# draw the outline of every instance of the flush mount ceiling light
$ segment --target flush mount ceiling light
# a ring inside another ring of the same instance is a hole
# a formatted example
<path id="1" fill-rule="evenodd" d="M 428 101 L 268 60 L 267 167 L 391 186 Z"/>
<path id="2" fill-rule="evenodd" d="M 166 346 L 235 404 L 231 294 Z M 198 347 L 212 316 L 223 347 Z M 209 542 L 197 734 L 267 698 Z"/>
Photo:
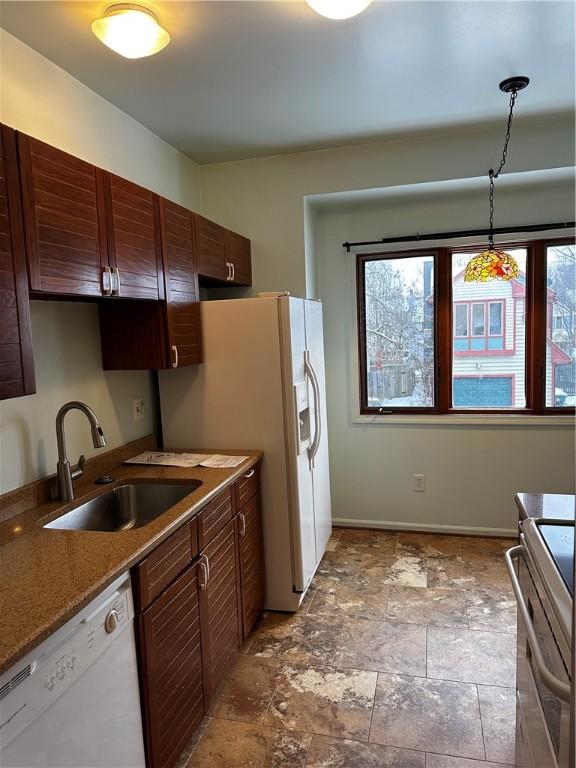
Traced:
<path id="1" fill-rule="evenodd" d="M 343 20 L 354 16 L 360 13 L 364 10 L 371 4 L 372 0 L 306 0 L 309 6 L 319 14 L 334 20 Z"/>
<path id="2" fill-rule="evenodd" d="M 518 277 L 520 273 L 519 267 L 512 255 L 494 247 L 494 204 L 495 182 L 502 170 L 506 161 L 511 132 L 514 105 L 519 91 L 523 90 L 529 83 L 529 78 L 524 76 L 515 76 L 501 82 L 499 87 L 502 92 L 510 94 L 510 100 L 508 122 L 501 160 L 496 172 L 492 167 L 489 171 L 489 197 L 490 217 L 489 226 L 488 249 L 471 259 L 466 266 L 464 277 L 465 282 L 486 282 L 497 279 L 506 281 Z"/>
<path id="3" fill-rule="evenodd" d="M 161 27 L 153 13 L 142 6 L 130 4 L 118 4 L 108 8 L 103 17 L 94 21 L 91 28 L 93 32 L 100 41 L 119 54 L 127 58 L 134 59 L 152 55 L 160 51 L 167 46 L 170 41 L 170 34 Z"/>

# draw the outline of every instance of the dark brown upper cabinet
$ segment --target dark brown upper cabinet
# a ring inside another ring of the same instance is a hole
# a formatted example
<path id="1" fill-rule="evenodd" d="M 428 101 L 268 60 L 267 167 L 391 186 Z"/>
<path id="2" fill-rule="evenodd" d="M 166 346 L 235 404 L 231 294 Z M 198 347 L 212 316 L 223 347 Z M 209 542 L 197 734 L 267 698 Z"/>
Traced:
<path id="1" fill-rule="evenodd" d="M 250 240 L 219 225 L 201 216 L 196 215 L 197 246 L 198 258 L 198 274 L 208 284 L 230 284 L 240 286 L 248 286 L 252 285 L 251 268 L 251 247 Z"/>
<path id="2" fill-rule="evenodd" d="M 229 230 L 226 230 L 225 242 L 226 246 L 225 251 L 225 257 L 230 269 L 230 282 L 239 286 L 250 286 L 252 283 L 251 260 L 251 242 L 249 239 Z"/>
<path id="3" fill-rule="evenodd" d="M 164 291 L 158 197 L 150 191 L 118 176 L 105 173 L 105 186 L 106 218 L 108 229 L 109 263 L 112 273 L 112 293 L 121 298 L 148 299 L 156 300 L 164 299 Z"/>
<path id="4" fill-rule="evenodd" d="M 16 133 L 3 124 L 0 128 L 0 400 L 35 393 L 35 386 L 28 288 L 17 157 Z"/>
<path id="5" fill-rule="evenodd" d="M 32 292 L 100 297 L 106 291 L 110 277 L 104 215 L 104 174 L 93 165 L 28 136 L 17 133 L 27 256 L 30 286 Z"/>
<path id="6" fill-rule="evenodd" d="M 201 277 L 218 282 L 225 282 L 229 280 L 230 273 L 227 263 L 225 249 L 226 232 L 223 227 L 201 216 L 196 215 L 197 242 L 198 254 L 198 273 Z"/>
<path id="7" fill-rule="evenodd" d="M 160 204 L 160 211 L 164 264 L 165 287 L 167 306 L 167 341 L 169 349 L 169 363 L 171 367 L 186 366 L 202 362 L 202 342 L 197 263 L 195 241 L 195 230 L 192 213 L 177 204 L 162 198 Z"/>
<path id="8" fill-rule="evenodd" d="M 188 366 L 202 362 L 202 346 L 201 323 L 195 250 L 193 215 L 185 209 L 167 200 L 160 198 L 159 209 L 165 302 L 138 302 L 117 300 L 101 303 L 99 308 L 103 367 L 107 370 L 142 369 L 162 369 Z"/>

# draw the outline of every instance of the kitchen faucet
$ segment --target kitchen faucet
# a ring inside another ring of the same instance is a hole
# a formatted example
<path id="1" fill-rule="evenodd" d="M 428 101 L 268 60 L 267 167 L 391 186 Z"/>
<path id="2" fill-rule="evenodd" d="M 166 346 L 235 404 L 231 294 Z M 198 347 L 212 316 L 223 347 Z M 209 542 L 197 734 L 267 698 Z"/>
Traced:
<path id="1" fill-rule="evenodd" d="M 59 498 L 63 501 L 74 500 L 73 480 L 82 475 L 85 461 L 85 456 L 81 455 L 76 466 L 72 467 L 67 457 L 64 430 L 64 417 L 71 409 L 76 409 L 84 413 L 90 422 L 93 444 L 95 448 L 105 447 L 106 443 L 103 431 L 94 412 L 85 404 L 79 401 L 71 401 L 61 407 L 56 418 L 56 428 L 58 451 L 57 474 Z"/>

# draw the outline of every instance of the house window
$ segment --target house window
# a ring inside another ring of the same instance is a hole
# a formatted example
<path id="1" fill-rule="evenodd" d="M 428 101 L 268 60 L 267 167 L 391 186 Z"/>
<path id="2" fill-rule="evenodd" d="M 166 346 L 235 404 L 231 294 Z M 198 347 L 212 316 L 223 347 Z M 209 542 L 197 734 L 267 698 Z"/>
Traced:
<path id="1" fill-rule="evenodd" d="M 513 280 L 484 283 L 464 283 L 464 267 L 481 249 L 446 249 L 388 254 L 360 254 L 357 258 L 359 348 L 362 414 L 397 412 L 418 413 L 483 412 L 564 413 L 576 405 L 576 247 L 573 243 L 533 241 L 505 247 L 519 263 L 520 275 Z"/>
<path id="2" fill-rule="evenodd" d="M 495 350 L 504 350 L 504 340 L 503 321 L 505 300 L 489 302 L 464 302 L 456 301 L 453 308 L 454 330 L 453 350 L 456 355 L 464 353 L 468 354 L 491 353 Z"/>
<path id="3" fill-rule="evenodd" d="M 547 316 L 546 339 L 546 368 L 545 389 L 546 405 L 551 408 L 569 407 L 576 405 L 576 249 L 573 244 L 548 245 L 546 249 Z"/>

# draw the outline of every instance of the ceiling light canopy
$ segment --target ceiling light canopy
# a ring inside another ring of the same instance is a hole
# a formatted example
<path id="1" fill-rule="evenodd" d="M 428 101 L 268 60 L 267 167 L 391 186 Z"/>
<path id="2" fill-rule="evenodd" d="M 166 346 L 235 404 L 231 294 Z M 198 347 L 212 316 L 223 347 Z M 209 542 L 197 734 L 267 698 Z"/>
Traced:
<path id="1" fill-rule="evenodd" d="M 354 16 L 362 12 L 371 4 L 372 0 L 306 0 L 310 7 L 318 13 L 331 19 L 338 20 L 346 19 Z"/>
<path id="2" fill-rule="evenodd" d="M 170 41 L 170 34 L 160 26 L 154 14 L 144 7 L 130 4 L 120 4 L 109 7 L 103 17 L 94 21 L 91 28 L 98 39 L 117 53 L 127 58 L 134 59 L 152 55 L 160 51 L 167 46 Z"/>

